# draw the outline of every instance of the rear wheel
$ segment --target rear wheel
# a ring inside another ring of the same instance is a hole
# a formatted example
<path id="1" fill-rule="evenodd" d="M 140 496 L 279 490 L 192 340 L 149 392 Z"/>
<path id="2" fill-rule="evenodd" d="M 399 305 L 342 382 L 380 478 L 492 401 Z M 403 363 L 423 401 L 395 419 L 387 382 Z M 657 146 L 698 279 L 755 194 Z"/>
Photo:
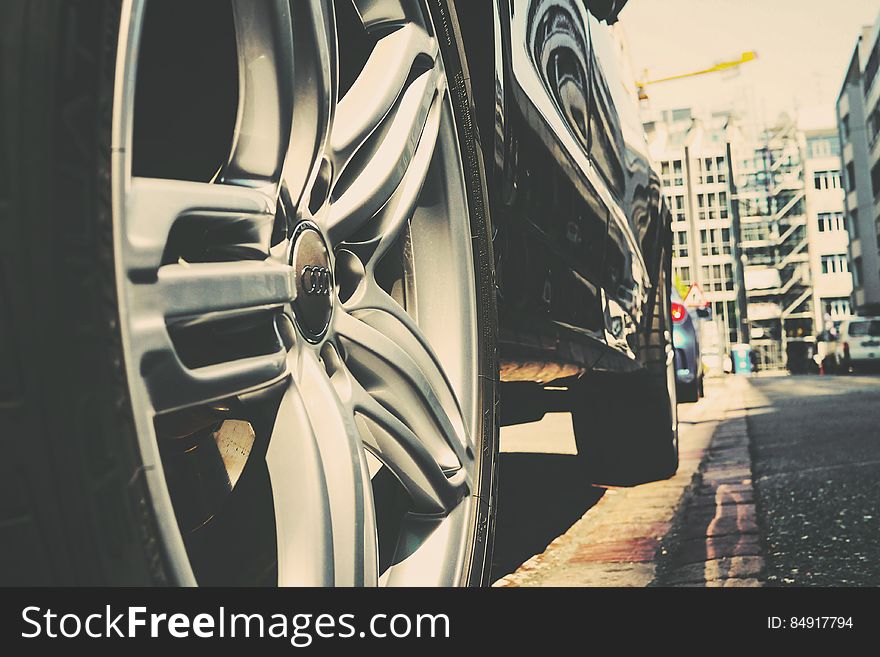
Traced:
<path id="1" fill-rule="evenodd" d="M 628 373 L 590 373 L 574 389 L 573 426 L 579 455 L 589 482 L 602 485 L 630 486 L 671 477 L 678 469 L 677 405 L 671 326 L 669 278 L 667 268 L 662 269 L 651 308 L 652 316 L 641 350 L 643 364 L 641 369 Z"/>
<path id="2" fill-rule="evenodd" d="M 677 384 L 677 398 L 680 403 L 693 403 L 698 401 L 701 396 L 701 389 L 702 383 L 701 378 L 695 378 L 691 383 Z"/>
<path id="3" fill-rule="evenodd" d="M 302 1 L 296 0 L 41 2 L 5 2 L 0 14 L 12 44 L 19 77 L 4 77 L 3 97 L 20 100 L 4 117 L 2 141 L 11 146 L 3 163 L 2 227 L 7 235 L 0 280 L 3 386 L 0 390 L 0 418 L 30 440 L 10 443 L 0 483 L 4 494 L 2 582 L 338 585 L 469 585 L 486 583 L 490 561 L 497 447 L 495 319 L 491 245 L 480 156 L 454 10 L 441 0 Z"/>

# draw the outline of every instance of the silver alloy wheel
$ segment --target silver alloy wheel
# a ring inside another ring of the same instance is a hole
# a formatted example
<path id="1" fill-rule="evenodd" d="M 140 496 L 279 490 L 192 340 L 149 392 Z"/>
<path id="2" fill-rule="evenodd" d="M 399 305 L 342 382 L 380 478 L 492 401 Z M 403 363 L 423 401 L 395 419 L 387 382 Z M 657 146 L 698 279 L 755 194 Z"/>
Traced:
<path id="1" fill-rule="evenodd" d="M 271 573 L 281 585 L 452 585 L 465 581 L 473 535 L 481 447 L 473 438 L 481 410 L 477 406 L 477 316 L 471 233 L 462 163 L 443 63 L 427 10 L 410 0 L 357 0 L 358 17 L 376 43 L 352 84 L 338 99 L 337 57 L 345 57 L 345 45 L 337 43 L 333 3 L 316 0 L 232 0 L 240 84 L 237 119 L 228 160 L 212 181 L 190 181 L 132 175 L 133 125 L 137 112 L 135 93 L 145 2 L 124 2 L 113 114 L 113 201 L 115 254 L 125 360 L 140 448 L 168 563 L 178 583 L 193 584 L 203 580 L 201 559 L 224 540 L 199 540 L 234 505 L 247 509 L 260 472 L 267 470 L 277 563 Z M 211 248 L 176 249 L 176 237 L 183 233 L 208 239 Z M 247 544 L 251 530 L 234 525 L 217 534 Z M 231 567 L 228 554 L 218 568 Z"/>

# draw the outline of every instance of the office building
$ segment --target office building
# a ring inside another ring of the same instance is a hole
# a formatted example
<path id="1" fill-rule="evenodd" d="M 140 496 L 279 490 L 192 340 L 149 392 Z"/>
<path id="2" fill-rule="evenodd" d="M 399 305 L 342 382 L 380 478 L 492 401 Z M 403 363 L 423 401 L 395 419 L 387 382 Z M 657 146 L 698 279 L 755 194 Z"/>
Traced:
<path id="1" fill-rule="evenodd" d="M 874 25 L 864 27 L 860 33 L 846 72 L 836 106 L 842 163 L 846 181 L 845 209 L 850 239 L 849 251 L 853 269 L 853 304 L 857 313 L 872 314 L 880 312 L 880 214 L 880 74 L 880 15 Z"/>

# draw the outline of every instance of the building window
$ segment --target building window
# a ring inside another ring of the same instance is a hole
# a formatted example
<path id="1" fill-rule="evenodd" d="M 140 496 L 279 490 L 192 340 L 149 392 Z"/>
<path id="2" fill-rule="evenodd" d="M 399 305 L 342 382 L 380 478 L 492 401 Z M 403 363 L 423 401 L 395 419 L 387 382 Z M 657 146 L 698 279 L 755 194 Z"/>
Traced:
<path id="1" fill-rule="evenodd" d="M 726 228 L 719 229 L 715 228 L 712 229 L 700 229 L 701 255 L 706 256 L 729 255 L 732 253 L 732 245 L 730 229 Z"/>
<path id="2" fill-rule="evenodd" d="M 840 145 L 836 134 L 833 136 L 828 136 L 812 137 L 807 139 L 808 156 L 811 158 L 831 157 L 840 155 Z"/>
<path id="3" fill-rule="evenodd" d="M 684 186 L 684 182 L 682 160 L 661 161 L 661 175 L 663 186 L 667 188 Z"/>
<path id="4" fill-rule="evenodd" d="M 880 106 L 875 106 L 874 110 L 871 113 L 866 121 L 868 129 L 868 142 L 872 148 L 880 133 Z"/>
<path id="5" fill-rule="evenodd" d="M 686 220 L 684 196 L 679 194 L 669 198 L 670 202 L 669 204 L 672 209 L 672 213 L 673 221 L 679 222 Z"/>
<path id="6" fill-rule="evenodd" d="M 721 192 L 717 193 L 697 194 L 698 208 L 698 219 L 702 221 L 720 219 L 727 219 L 729 216 L 729 209 L 727 192 Z"/>
<path id="7" fill-rule="evenodd" d="M 724 157 L 718 156 L 720 157 L 716 157 L 716 176 L 717 182 L 721 183 L 725 183 L 727 179 L 726 172 L 726 162 Z"/>
<path id="8" fill-rule="evenodd" d="M 729 263 L 722 264 L 704 265 L 701 268 L 702 279 L 700 284 L 705 291 L 713 292 L 732 291 L 734 287 L 733 266 Z"/>
<path id="9" fill-rule="evenodd" d="M 697 158 L 696 162 L 698 173 L 698 182 L 701 184 L 723 183 L 727 181 L 727 175 L 726 158 L 722 156 Z"/>
<path id="10" fill-rule="evenodd" d="M 685 285 L 690 285 L 691 281 L 690 269 L 689 266 L 683 266 L 674 268 L 675 273 L 681 282 Z"/>
<path id="11" fill-rule="evenodd" d="M 770 231 L 769 226 L 765 223 L 749 223 L 742 226 L 742 239 L 745 242 L 760 241 L 765 241 L 770 239 Z"/>
<path id="12" fill-rule="evenodd" d="M 850 162 L 852 163 L 847 164 L 846 170 L 847 172 L 847 178 L 848 190 L 851 191 L 855 190 L 856 186 L 854 163 Z"/>
<path id="13" fill-rule="evenodd" d="M 684 258 L 688 257 L 688 238 L 686 229 L 680 231 L 676 231 L 675 235 L 674 254 L 675 257 Z"/>
<path id="14" fill-rule="evenodd" d="M 845 139 L 849 140 L 850 133 L 849 116 L 847 113 L 841 120 L 841 131 L 843 134 Z"/>
<path id="15" fill-rule="evenodd" d="M 850 300 L 846 297 L 838 297 L 836 298 L 829 298 L 823 299 L 825 307 L 825 313 L 833 320 L 843 319 L 851 314 Z"/>
<path id="16" fill-rule="evenodd" d="M 699 179 L 701 183 L 709 184 L 714 183 L 715 179 L 714 164 L 714 159 L 710 157 L 708 158 L 703 158 L 701 161 L 702 174 Z"/>
<path id="17" fill-rule="evenodd" d="M 733 343 L 739 342 L 739 329 L 737 321 L 736 302 L 734 301 L 726 301 L 726 316 L 730 342 Z"/>
<path id="18" fill-rule="evenodd" d="M 851 219 L 850 224 L 850 235 L 851 239 L 859 239 L 858 209 L 853 209 L 850 214 Z"/>
<path id="19" fill-rule="evenodd" d="M 673 182 L 674 186 L 684 186 L 682 160 L 673 160 L 673 175 L 674 173 Z"/>
<path id="20" fill-rule="evenodd" d="M 854 285 L 858 287 L 862 285 L 863 277 L 863 272 L 862 257 L 860 256 L 854 259 L 854 264 L 853 281 Z"/>
<path id="21" fill-rule="evenodd" d="M 842 212 L 833 212 L 829 213 L 819 213 L 818 218 L 818 228 L 819 232 L 830 232 L 847 230 L 846 229 L 845 219 Z"/>
<path id="22" fill-rule="evenodd" d="M 816 190 L 840 189 L 840 170 L 829 170 L 827 171 L 816 171 L 814 174 L 814 185 Z"/>
<path id="23" fill-rule="evenodd" d="M 846 273 L 849 271 L 846 254 L 834 254 L 830 255 L 823 255 L 821 258 L 821 269 L 823 274 Z"/>
<path id="24" fill-rule="evenodd" d="M 738 205 L 740 209 L 741 216 L 749 217 L 756 216 L 764 216 L 770 214 L 769 207 L 769 200 L 767 196 L 749 198 L 741 196 L 738 200 Z"/>

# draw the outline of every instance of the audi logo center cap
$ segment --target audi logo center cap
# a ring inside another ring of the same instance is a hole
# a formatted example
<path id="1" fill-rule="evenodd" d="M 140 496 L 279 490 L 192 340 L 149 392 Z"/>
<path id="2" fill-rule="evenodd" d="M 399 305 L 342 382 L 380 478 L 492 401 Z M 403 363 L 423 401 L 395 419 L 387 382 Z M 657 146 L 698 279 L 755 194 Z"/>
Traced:
<path id="1" fill-rule="evenodd" d="M 308 341 L 316 342 L 322 338 L 327 329 L 332 311 L 333 279 L 328 251 L 320 233 L 314 225 L 308 222 L 303 222 L 295 229 L 291 262 L 295 277 L 296 298 L 293 302 L 294 315 L 298 327 Z"/>

